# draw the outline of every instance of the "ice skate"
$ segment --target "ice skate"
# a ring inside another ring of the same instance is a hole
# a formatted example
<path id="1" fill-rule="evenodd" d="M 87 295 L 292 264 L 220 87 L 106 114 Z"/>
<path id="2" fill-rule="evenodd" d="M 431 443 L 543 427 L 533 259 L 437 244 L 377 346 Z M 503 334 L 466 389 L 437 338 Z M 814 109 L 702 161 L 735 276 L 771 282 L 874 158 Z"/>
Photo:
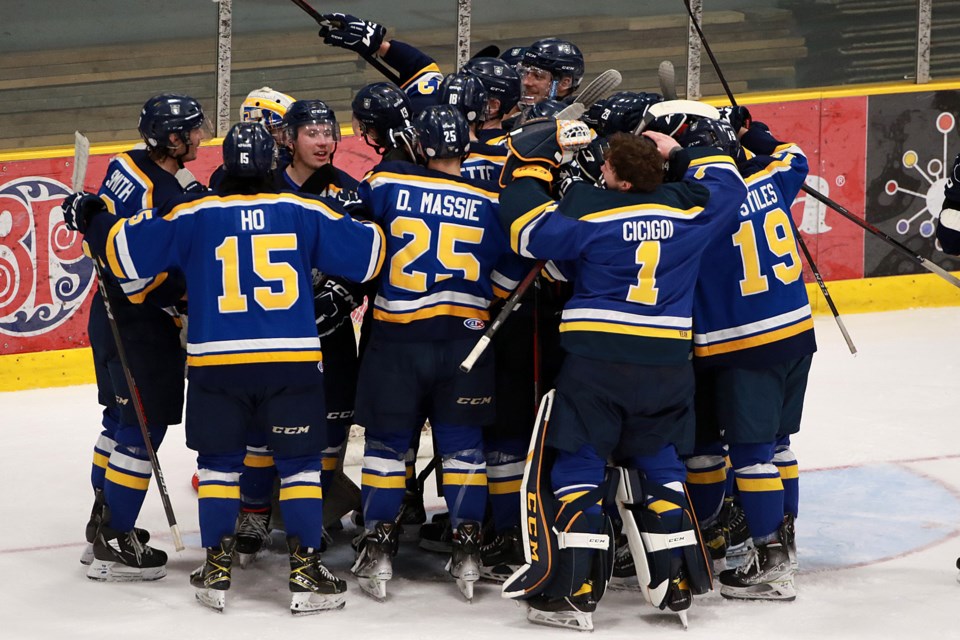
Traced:
<path id="1" fill-rule="evenodd" d="M 596 610 L 597 602 L 593 599 L 592 584 L 588 581 L 574 595 L 563 597 L 552 597 L 541 595 L 527 600 L 528 606 L 527 618 L 531 623 L 583 631 L 593 631 L 592 613 Z"/>
<path id="2" fill-rule="evenodd" d="M 726 498 L 724 506 L 724 511 L 720 517 L 726 539 L 726 558 L 733 559 L 741 559 L 752 551 L 753 545 L 746 519 L 745 513 L 740 505 L 731 498 Z"/>
<path id="3" fill-rule="evenodd" d="M 398 548 L 396 527 L 393 523 L 383 522 L 377 524 L 373 531 L 361 535 L 358 540 L 356 561 L 350 571 L 355 575 L 362 590 L 376 600 L 382 602 L 386 600 L 386 582 L 392 578 L 392 557 L 395 556 Z"/>
<path id="4" fill-rule="evenodd" d="M 206 548 L 206 562 L 191 573 L 190 578 L 190 584 L 196 589 L 195 597 L 202 605 L 221 613 L 224 609 L 226 592 L 230 588 L 233 554 L 237 545 L 237 540 L 235 536 L 223 536 L 218 546 Z"/>
<path id="5" fill-rule="evenodd" d="M 402 504 L 402 514 L 400 520 L 400 525 L 419 525 L 426 522 L 426 513 L 422 494 L 418 491 L 414 489 L 406 489 Z"/>
<path id="6" fill-rule="evenodd" d="M 797 554 L 796 540 L 795 517 L 787 513 L 784 518 L 783 528 L 785 541 L 784 542 L 787 548 L 788 554 L 790 559 L 791 569 L 796 572 L 799 566 Z"/>
<path id="7" fill-rule="evenodd" d="M 419 545 L 422 549 L 433 552 L 442 553 L 450 553 L 452 546 L 452 529 L 450 524 L 449 513 L 444 512 L 433 516 L 430 523 L 426 523 L 421 526 L 419 532 Z"/>
<path id="8" fill-rule="evenodd" d="M 480 523 L 467 521 L 460 524 L 453 534 L 451 557 L 445 569 L 456 579 L 457 587 L 468 602 L 472 602 L 474 583 L 479 579 L 481 559 L 480 552 Z"/>
<path id="9" fill-rule="evenodd" d="M 614 590 L 639 590 L 640 587 L 636 575 L 636 568 L 626 538 L 621 538 L 615 550 L 613 566 L 611 577 L 609 583 L 609 587 Z"/>
<path id="10" fill-rule="evenodd" d="M 525 563 L 524 552 L 522 544 L 522 536 L 519 527 L 513 527 L 497 535 L 491 543 L 481 546 L 480 553 L 481 562 L 480 567 L 480 577 L 489 580 L 502 583 Z"/>
<path id="11" fill-rule="evenodd" d="M 710 556 L 712 563 L 712 568 L 714 575 L 719 575 L 719 573 L 727 569 L 726 555 L 727 553 L 727 536 L 723 526 L 718 519 L 715 523 L 702 529 L 702 537 L 704 545 Z"/>
<path id="12" fill-rule="evenodd" d="M 684 628 L 688 629 L 688 623 L 687 610 L 691 607 L 693 599 L 684 569 L 681 566 L 676 572 L 674 577 L 670 582 L 664 602 L 665 606 L 671 611 L 677 613 Z"/>
<path id="13" fill-rule="evenodd" d="M 780 527 L 777 540 L 766 544 L 758 545 L 751 550 L 745 562 L 738 568 L 725 571 L 719 575 L 720 592 L 723 597 L 733 599 L 778 600 L 791 601 L 796 599 L 796 590 L 794 582 L 794 572 L 791 566 L 788 550 L 785 543 L 784 525 Z"/>
<path id="14" fill-rule="evenodd" d="M 238 518 L 236 530 L 236 551 L 240 567 L 244 569 L 254 560 L 262 549 L 269 546 L 270 538 L 269 530 L 270 510 L 261 512 L 241 511 Z"/>
<path id="15" fill-rule="evenodd" d="M 90 565 L 94 560 L 93 543 L 96 537 L 96 534 L 102 520 L 103 510 L 105 502 L 102 489 L 95 489 L 95 499 L 88 522 L 85 529 L 85 537 L 87 544 L 80 558 L 80 563 L 84 565 Z M 147 530 L 135 527 L 134 531 L 141 544 L 145 544 L 150 540 L 150 535 Z"/>
<path id="16" fill-rule="evenodd" d="M 140 540 L 135 529 L 125 532 L 116 531 L 109 526 L 109 509 L 105 508 L 102 522 L 99 527 L 93 543 L 94 558 L 87 570 L 87 577 L 93 580 L 110 582 L 133 581 L 149 581 L 163 578 L 166 574 L 165 566 L 167 557 L 164 552 L 144 544 Z"/>
<path id="17" fill-rule="evenodd" d="M 328 610 L 342 609 L 345 605 L 346 582 L 333 574 L 321 563 L 319 551 L 313 548 L 301 547 L 298 537 L 288 537 L 287 542 L 290 555 L 290 564 L 291 568 L 289 586 L 292 595 L 290 609 L 292 614 L 297 615 L 313 614 Z"/>

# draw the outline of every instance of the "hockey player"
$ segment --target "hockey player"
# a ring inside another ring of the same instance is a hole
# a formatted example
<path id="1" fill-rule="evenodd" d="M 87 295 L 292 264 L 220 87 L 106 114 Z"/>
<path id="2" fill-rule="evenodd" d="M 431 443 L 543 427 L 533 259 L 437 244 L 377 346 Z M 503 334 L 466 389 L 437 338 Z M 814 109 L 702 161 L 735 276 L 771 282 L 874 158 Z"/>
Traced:
<path id="1" fill-rule="evenodd" d="M 329 25 L 321 28 L 319 34 L 325 44 L 353 51 L 366 58 L 376 56 L 398 71 L 400 87 L 407 95 L 412 107 L 411 117 L 437 102 L 437 91 L 443 77 L 435 60 L 418 49 L 400 41 L 386 39 L 387 29 L 380 24 L 343 13 L 332 13 L 322 15 Z"/>
<path id="2" fill-rule="evenodd" d="M 498 177 L 506 156 L 506 148 L 481 142 L 479 137 L 487 118 L 489 103 L 487 90 L 482 81 L 475 75 L 463 72 L 446 76 L 440 88 L 440 104 L 455 106 L 468 122 L 471 143 L 470 152 L 461 164 L 461 172 L 464 177 L 475 180 L 494 181 Z"/>
<path id="3" fill-rule="evenodd" d="M 405 455 L 412 437 L 429 418 L 443 466 L 444 495 L 455 534 L 448 570 L 467 599 L 472 598 L 473 584 L 478 578 L 480 524 L 486 507 L 486 471 L 481 436 L 481 427 L 494 419 L 493 358 L 484 358 L 468 375 L 457 370 L 489 318 L 488 308 L 497 291 L 516 282 L 498 265 L 505 256 L 511 262 L 506 238 L 497 220 L 497 192 L 461 177 L 460 164 L 470 147 L 466 120 L 451 106 L 428 107 L 417 119 L 418 142 L 426 167 L 394 162 L 382 162 L 361 182 L 360 195 L 374 219 L 387 233 L 388 267 L 382 276 L 373 305 L 373 335 L 362 357 L 357 399 L 357 423 L 365 428 L 362 495 L 366 533 L 360 541 L 353 570 L 364 590 L 382 601 L 386 596 L 386 583 L 392 576 L 392 558 L 397 548 L 396 522 L 405 491 Z"/>
<path id="4" fill-rule="evenodd" d="M 261 124 L 237 123 L 224 140 L 225 195 L 198 196 L 122 221 L 102 214 L 105 202 L 87 194 L 74 194 L 64 204 L 66 221 L 84 235 L 93 252 L 114 274 L 145 277 L 173 265 L 181 268 L 190 287 L 191 320 L 188 330 L 189 390 L 186 431 L 188 446 L 198 452 L 200 539 L 207 552 L 205 564 L 190 576 L 199 601 L 221 611 L 230 585 L 235 523 L 240 503 L 239 475 L 243 468 L 247 431 L 264 430 L 281 478 L 280 503 L 287 531 L 290 560 L 291 611 L 296 614 L 343 607 L 346 584 L 321 565 L 318 550 L 322 532 L 321 452 L 326 442 L 320 346 L 314 322 L 309 268 L 313 267 L 363 282 L 374 277 L 382 264 L 384 237 L 374 224 L 356 222 L 335 206 L 289 194 L 271 193 L 276 144 Z"/>
<path id="5" fill-rule="evenodd" d="M 412 108 L 408 96 L 394 84 L 387 82 L 380 82 L 365 86 L 358 91 L 352 102 L 352 124 L 355 132 L 386 161 L 403 161 L 415 163 L 419 161 L 415 148 L 417 136 L 412 121 Z"/>
<path id="6" fill-rule="evenodd" d="M 165 576 L 166 554 L 145 544 L 150 534 L 134 527 L 147 490 L 152 471 L 102 299 L 98 290 L 94 293 L 87 330 L 93 351 L 99 401 L 104 407 L 101 434 L 95 446 L 91 479 L 96 499 L 86 529 L 87 547 L 80 562 L 89 565 L 87 576 L 93 580 L 110 581 L 156 580 Z M 152 443 L 159 448 L 168 426 L 182 421 L 185 354 L 179 340 L 178 308 L 182 312 L 185 287 L 181 271 L 173 269 L 150 277 L 104 274 L 115 317 L 123 335 L 132 373 L 140 383 L 141 398 Z M 184 189 L 174 175 L 197 156 L 198 147 L 205 133 L 203 112 L 197 100 L 183 95 L 165 94 L 150 98 L 144 105 L 137 126 L 147 148 L 121 153 L 110 161 L 99 193 L 111 213 L 122 218 L 130 218 L 142 210 L 162 206 L 183 194 Z"/>
<path id="7" fill-rule="evenodd" d="M 461 71 L 477 76 L 486 89 L 488 100 L 485 119 L 481 128 L 477 133 L 478 140 L 487 144 L 501 146 L 505 144 L 504 140 L 503 119 L 513 111 L 519 101 L 521 90 L 520 76 L 512 66 L 500 59 L 485 57 L 479 57 L 469 60 Z"/>
<path id="8" fill-rule="evenodd" d="M 539 424 L 525 488 L 526 528 L 529 562 L 504 584 L 504 595 L 527 599 L 531 622 L 592 630 L 592 614 L 605 587 L 606 572 L 592 570 L 596 549 L 610 544 L 595 534 L 605 531 L 600 501 L 605 493 L 604 466 L 610 457 L 622 467 L 634 500 L 624 502 L 637 542 L 639 526 L 654 540 L 670 536 L 685 543 L 683 547 L 655 546 L 638 553 L 649 559 L 651 582 L 645 587 L 653 605 L 681 612 L 690 606 L 692 594 L 709 589 L 709 571 L 699 550 L 683 484 L 686 472 L 677 455 L 693 445 L 693 371 L 691 366 L 693 289 L 703 249 L 721 225 L 734 218 L 747 191 L 731 160 L 714 149 L 682 149 L 667 135 L 647 132 L 645 139 L 627 134 L 613 135 L 603 168 L 606 190 L 576 183 L 559 203 L 548 194 L 554 170 L 590 141 L 590 132 L 583 123 L 546 121 L 527 125 L 510 136 L 511 154 L 502 174 L 501 216 L 515 252 L 528 257 L 567 261 L 566 269 L 575 271 L 574 292 L 563 311 L 560 342 L 567 353 L 556 383 L 556 399 L 549 420 Z M 664 160 L 669 160 L 669 175 L 683 180 L 662 184 Z M 564 531 L 562 541 L 550 531 Z"/>
<path id="9" fill-rule="evenodd" d="M 541 101 L 555 99 L 568 103 L 572 101 L 573 95 L 579 86 L 584 73 L 584 58 L 578 47 L 569 41 L 556 38 L 545 38 L 534 43 L 524 51 L 520 71 L 522 86 L 521 104 L 529 106 Z"/>
<path id="10" fill-rule="evenodd" d="M 743 565 L 720 573 L 721 595 L 734 599 L 795 600 L 794 574 L 796 567 L 794 527 L 799 501 L 797 459 L 790 447 L 790 439 L 799 429 L 807 380 L 816 341 L 790 207 L 808 174 L 807 159 L 795 144 L 778 142 L 763 123 L 751 122 L 748 110 L 737 106 L 730 116 L 752 158 L 744 160 L 731 127 L 710 127 L 710 121 L 695 122 L 680 139 L 696 142 L 712 140 L 730 156 L 742 158 L 739 167 L 749 190 L 736 219 L 724 221 L 720 232 L 706 248 L 694 305 L 697 383 L 698 454 L 687 461 L 691 485 L 699 495 L 697 507 L 707 529 L 719 513 L 724 492 L 725 459 L 717 437 L 722 429 L 746 522 L 754 546 Z M 704 435 L 711 433 L 715 439 L 711 447 Z M 712 505 L 702 506 L 712 493 Z"/>

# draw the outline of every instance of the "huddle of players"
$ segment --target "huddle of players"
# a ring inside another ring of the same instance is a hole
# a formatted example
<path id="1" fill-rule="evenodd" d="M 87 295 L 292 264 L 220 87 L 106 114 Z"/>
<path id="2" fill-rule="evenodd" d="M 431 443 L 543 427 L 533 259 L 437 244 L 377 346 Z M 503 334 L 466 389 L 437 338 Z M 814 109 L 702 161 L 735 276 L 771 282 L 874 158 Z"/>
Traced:
<path id="1" fill-rule="evenodd" d="M 502 121 L 520 99 L 528 111 L 548 99 L 570 99 L 583 75 L 583 58 L 573 44 L 548 38 L 523 51 L 521 74 L 497 59 L 472 59 L 464 73 L 442 81 L 434 62 L 374 24 L 337 13 L 324 41 L 365 54 L 379 54 L 406 79 L 403 89 L 381 82 L 361 89 L 353 102 L 354 129 L 384 157 L 360 184 L 331 164 L 339 132 L 333 112 L 320 101 L 291 102 L 274 92 L 260 95 L 259 117 L 269 126 L 284 125 L 284 144 L 295 150 L 289 165 L 271 170 L 274 141 L 257 126 L 237 126 L 228 135 L 216 194 L 183 195 L 172 173 L 195 156 L 203 114 L 191 98 L 163 95 L 146 103 L 139 126 L 149 149 L 113 159 L 96 202 L 78 197 L 65 205 L 105 262 L 123 335 L 144 327 L 143 345 L 131 350 L 155 447 L 177 415 L 158 413 L 183 407 L 182 351 L 172 348 L 178 304 L 193 281 L 187 354 L 191 382 L 187 403 L 187 443 L 198 451 L 200 522 L 207 561 L 191 578 L 201 602 L 221 610 L 242 528 L 264 538 L 275 464 L 291 562 L 292 612 L 304 613 L 342 606 L 346 585 L 320 564 L 322 493 L 345 438 L 356 390 L 356 422 L 366 428 L 362 496 L 365 533 L 359 537 L 353 572 L 366 592 L 384 599 L 408 489 L 411 444 L 428 418 L 436 438 L 452 534 L 449 569 L 467 599 L 481 573 L 504 580 L 524 561 L 519 492 L 536 400 L 530 379 L 549 389 L 559 369 L 553 420 L 545 440 L 552 462 L 541 479 L 574 532 L 605 532 L 611 506 L 598 499 L 607 460 L 639 471 L 638 516 L 644 527 L 676 532 L 698 519 L 702 531 L 716 531 L 728 486 L 726 446 L 754 547 L 746 563 L 720 575 L 721 593 L 734 598 L 793 599 L 793 520 L 796 516 L 797 473 L 788 438 L 798 427 L 806 375 L 815 345 L 789 209 L 807 171 L 799 149 L 778 142 L 742 108 L 728 115 L 733 125 L 668 116 L 643 138 L 627 135 L 659 96 L 622 92 L 594 107 L 586 118 L 601 137 L 577 155 L 555 147 L 559 124 L 534 119 L 515 139 L 504 138 Z M 94 580 L 162 578 L 166 558 L 133 526 L 151 474 L 102 316 L 90 328 L 105 415 L 92 473 L 97 498 L 88 529 Z M 603 591 L 603 551 L 571 546 L 560 551 L 538 589 L 525 592 L 533 621 L 585 629 Z M 550 259 L 546 273 L 573 283 L 565 303 L 546 282 L 536 290 L 541 300 L 518 312 L 469 375 L 456 370 L 490 316 L 490 305 L 515 287 L 535 258 Z M 655 606 L 681 611 L 709 585 L 709 568 L 686 548 L 647 549 L 668 587 Z M 359 371 L 350 314 L 366 292 L 370 301 Z M 191 233 L 203 238 L 209 264 L 202 268 L 182 244 Z M 481 551 L 480 532 L 488 501 L 494 538 Z M 536 322 L 562 344 L 566 360 L 548 337 L 534 349 Z M 664 131 L 692 146 L 720 147 L 724 152 L 681 149 Z M 95 215 L 100 201 L 125 224 Z M 373 279 L 383 266 L 374 292 L 353 284 Z M 315 269 L 310 281 L 287 261 Z M 351 219 L 359 201 L 363 217 L 380 228 Z M 271 258 L 272 252 L 295 252 L 298 260 Z M 292 373 L 298 382 L 293 391 L 281 385 Z M 324 375 L 316 374 L 321 341 Z M 671 182 L 660 184 L 665 160 Z M 316 298 L 296 294 L 310 286 Z"/>

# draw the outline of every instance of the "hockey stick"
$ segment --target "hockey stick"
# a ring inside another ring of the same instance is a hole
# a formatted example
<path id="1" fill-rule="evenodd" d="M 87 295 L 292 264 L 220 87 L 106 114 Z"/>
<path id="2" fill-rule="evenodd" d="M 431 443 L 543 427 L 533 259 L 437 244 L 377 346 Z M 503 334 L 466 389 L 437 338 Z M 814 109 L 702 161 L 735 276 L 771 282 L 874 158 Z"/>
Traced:
<path id="1" fill-rule="evenodd" d="M 658 80 L 662 97 L 669 102 L 678 98 L 676 91 L 676 82 L 674 65 L 669 60 L 663 60 L 658 67 Z"/>
<path id="2" fill-rule="evenodd" d="M 608 69 L 600 74 L 592 81 L 578 94 L 574 97 L 575 101 L 556 114 L 556 120 L 571 120 L 578 119 L 588 107 L 611 92 L 621 84 L 622 76 L 618 70 Z"/>
<path id="3" fill-rule="evenodd" d="M 398 75 L 384 65 L 372 55 L 368 56 L 361 56 L 366 62 L 382 73 L 385 77 L 399 86 L 401 84 L 401 80 Z M 322 15 L 318 12 L 304 0 L 290 0 L 314 19 L 320 27 L 326 27 L 333 26 L 331 23 L 324 19 Z"/>
<path id="4" fill-rule="evenodd" d="M 719 119 L 721 114 L 716 108 L 708 104 L 691 100 L 678 99 L 660 102 L 649 107 L 634 131 L 634 135 L 639 135 L 655 118 L 677 114 L 692 115 L 704 118 Z"/>
<path id="5" fill-rule="evenodd" d="M 173 540 L 176 551 L 181 551 L 185 548 L 173 510 L 164 478 L 148 429 L 139 389 L 134 379 L 111 305 L 102 270 L 98 258 L 94 256 L 93 261 L 97 277 L 98 285 L 117 350 L 123 372 L 128 386 L 146 450 L 149 458 Z M 89 157 L 89 140 L 79 132 L 75 132 L 74 166 L 72 180 L 72 187 L 74 192 L 82 191 Z"/>
<path id="6" fill-rule="evenodd" d="M 954 286 L 960 287 L 960 280 L 938 265 L 925 258 L 898 241 L 892 238 L 873 225 L 859 218 L 839 204 L 808 185 L 804 184 L 801 188 L 804 192 L 832 209 L 844 217 L 885 242 L 914 262 L 925 269 L 939 276 Z M 688 0 L 683 1 L 704 47 L 726 92 L 732 106 L 737 106 L 737 102 L 703 33 L 693 16 Z M 815 265 L 810 261 L 811 267 L 819 283 L 822 279 L 818 277 Z M 824 285 L 821 289 L 828 300 Z"/>

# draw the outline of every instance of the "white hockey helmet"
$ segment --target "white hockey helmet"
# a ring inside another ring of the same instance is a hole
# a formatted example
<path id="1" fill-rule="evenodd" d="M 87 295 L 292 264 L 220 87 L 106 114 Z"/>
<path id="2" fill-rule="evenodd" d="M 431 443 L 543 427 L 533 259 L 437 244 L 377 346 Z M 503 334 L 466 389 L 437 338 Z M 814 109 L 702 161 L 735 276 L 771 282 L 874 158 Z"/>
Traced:
<path id="1" fill-rule="evenodd" d="M 282 125 L 283 116 L 295 100 L 291 96 L 274 90 L 269 87 L 263 87 L 249 93 L 240 108 L 240 116 L 241 122 L 261 122 L 268 130 L 273 131 Z"/>

